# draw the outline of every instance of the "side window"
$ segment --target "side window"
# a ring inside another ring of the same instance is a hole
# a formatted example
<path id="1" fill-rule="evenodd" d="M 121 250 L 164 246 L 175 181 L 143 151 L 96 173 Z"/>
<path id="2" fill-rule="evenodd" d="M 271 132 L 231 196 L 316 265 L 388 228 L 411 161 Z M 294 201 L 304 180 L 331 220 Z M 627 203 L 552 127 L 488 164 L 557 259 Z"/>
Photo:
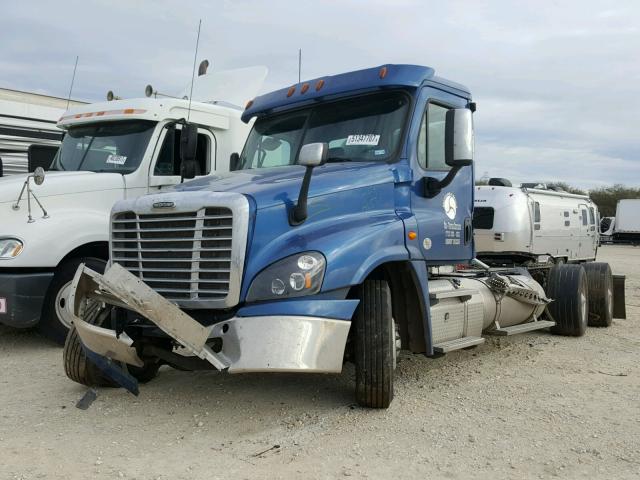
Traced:
<path id="1" fill-rule="evenodd" d="M 595 212 L 593 207 L 590 207 L 589 210 L 589 222 L 591 225 L 595 225 Z"/>
<path id="2" fill-rule="evenodd" d="M 581 213 L 583 214 L 581 215 L 582 221 L 582 225 L 586 226 L 587 225 L 588 225 L 587 211 L 586 209 L 582 209 Z"/>
<path id="3" fill-rule="evenodd" d="M 180 140 L 181 130 L 169 126 L 154 169 L 154 175 L 159 176 L 180 176 Z M 210 139 L 206 134 L 200 133 L 198 135 L 196 153 L 196 161 L 198 166 L 196 172 L 197 176 L 209 174 L 211 162 L 209 157 L 210 149 Z"/>
<path id="4" fill-rule="evenodd" d="M 419 163 L 423 168 L 433 170 L 449 170 L 450 168 L 445 162 L 445 118 L 448 108 L 433 103 L 429 103 L 421 124 L 418 141 L 418 159 Z"/>
<path id="5" fill-rule="evenodd" d="M 536 230 L 540 230 L 541 226 L 540 225 L 541 220 L 540 203 L 538 202 L 534 202 L 534 229 Z"/>

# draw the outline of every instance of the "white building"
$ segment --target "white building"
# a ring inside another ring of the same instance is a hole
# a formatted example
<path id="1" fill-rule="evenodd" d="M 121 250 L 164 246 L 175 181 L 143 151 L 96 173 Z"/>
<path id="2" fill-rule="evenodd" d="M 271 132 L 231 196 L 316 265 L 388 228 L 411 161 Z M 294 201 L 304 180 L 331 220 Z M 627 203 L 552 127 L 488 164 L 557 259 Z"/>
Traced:
<path id="1" fill-rule="evenodd" d="M 40 94 L 0 88 L 0 158 L 2 160 L 4 176 L 27 171 L 27 151 L 30 144 L 55 145 L 59 143 L 62 137 L 62 131 L 55 125 L 67 108 L 67 99 L 48 96 Z M 69 102 L 69 108 L 86 103 L 73 100 Z"/>

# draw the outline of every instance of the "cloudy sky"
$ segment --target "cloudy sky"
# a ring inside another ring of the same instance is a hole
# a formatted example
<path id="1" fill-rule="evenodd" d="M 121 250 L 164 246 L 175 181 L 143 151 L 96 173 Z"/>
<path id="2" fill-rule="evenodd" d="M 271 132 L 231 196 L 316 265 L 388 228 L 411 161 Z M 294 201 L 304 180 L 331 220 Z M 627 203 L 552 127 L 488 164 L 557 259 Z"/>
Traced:
<path id="1" fill-rule="evenodd" d="M 29 1 L 5 3 L 0 20 L 0 86 L 66 97 L 76 54 L 80 57 L 73 97 L 88 100 L 101 100 L 110 88 L 123 97 L 141 96 L 147 82 L 168 93 L 180 91 L 189 83 L 198 19 L 203 21 L 199 58 L 208 58 L 217 70 L 262 64 L 270 68 L 265 91 L 297 82 L 297 48 L 303 48 L 303 79 L 388 63 L 416 63 L 435 67 L 437 74 L 470 86 L 479 107 L 476 113 L 476 175 L 502 176 L 517 181 L 562 180 L 588 189 L 617 182 L 640 188 L 640 0 L 620 1 L 441 1 L 423 0 L 259 1 L 255 0 L 151 1 L 82 1 Z"/>

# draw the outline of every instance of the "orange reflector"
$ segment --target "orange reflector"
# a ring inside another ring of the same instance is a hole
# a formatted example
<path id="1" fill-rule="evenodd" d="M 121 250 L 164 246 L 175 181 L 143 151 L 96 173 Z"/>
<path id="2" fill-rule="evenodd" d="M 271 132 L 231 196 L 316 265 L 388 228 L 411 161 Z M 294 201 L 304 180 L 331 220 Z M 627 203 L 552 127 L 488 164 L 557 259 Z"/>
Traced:
<path id="1" fill-rule="evenodd" d="M 97 112 L 96 115 L 97 116 L 103 116 L 105 113 L 105 111 L 99 111 L 101 112 Z"/>
<path id="2" fill-rule="evenodd" d="M 312 285 L 311 275 L 308 273 L 306 273 L 305 276 L 305 288 L 309 289 Z"/>
<path id="3" fill-rule="evenodd" d="M 132 108 L 127 108 L 129 109 L 124 109 L 124 114 L 132 114 L 136 111 Z"/>
<path id="4" fill-rule="evenodd" d="M 253 105 L 254 101 L 252 100 L 251 100 L 246 103 L 245 109 L 248 109 Z"/>
<path id="5" fill-rule="evenodd" d="M 325 81 L 322 79 L 320 79 L 316 84 L 315 88 L 317 92 L 318 91 L 324 86 Z"/>
<path id="6" fill-rule="evenodd" d="M 383 79 L 386 77 L 388 71 L 386 66 L 385 66 L 380 69 L 379 76 L 382 80 Z"/>
<path id="7" fill-rule="evenodd" d="M 307 92 L 309 88 L 309 84 L 308 83 L 304 83 L 301 88 L 301 94 L 303 94 Z"/>
<path id="8" fill-rule="evenodd" d="M 417 237 L 417 233 L 414 231 L 409 231 L 408 234 L 408 238 L 411 240 L 415 240 Z"/>
<path id="9" fill-rule="evenodd" d="M 288 90 L 287 95 L 287 97 L 291 97 L 295 92 L 296 88 L 295 86 L 291 86 Z"/>

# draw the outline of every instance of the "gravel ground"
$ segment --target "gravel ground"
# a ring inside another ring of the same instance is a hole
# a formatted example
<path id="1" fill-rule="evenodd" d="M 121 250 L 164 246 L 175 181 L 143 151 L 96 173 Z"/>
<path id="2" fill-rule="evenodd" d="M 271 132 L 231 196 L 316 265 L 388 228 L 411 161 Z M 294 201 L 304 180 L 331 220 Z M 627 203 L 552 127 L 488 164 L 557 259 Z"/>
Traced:
<path id="1" fill-rule="evenodd" d="M 455 352 L 435 360 L 413 355 L 402 355 L 398 366 L 395 401 L 387 411 L 370 411 L 352 405 L 353 368 L 347 367 L 341 375 L 227 375 L 214 372 L 185 373 L 163 368 L 158 379 L 143 387 L 137 398 L 122 390 L 99 389 L 97 399 L 86 412 L 74 407 L 86 390 L 64 377 L 61 350 L 33 333 L 0 327 L 0 479 L 73 478 L 181 479 L 250 478 L 412 478 L 423 477 L 455 479 L 480 478 L 639 478 L 640 470 L 640 247 L 606 246 L 600 249 L 599 260 L 611 262 L 614 272 L 627 275 L 627 320 L 616 320 L 610 329 L 590 329 L 583 338 L 564 338 L 538 332 L 489 341 L 475 350 Z"/>

